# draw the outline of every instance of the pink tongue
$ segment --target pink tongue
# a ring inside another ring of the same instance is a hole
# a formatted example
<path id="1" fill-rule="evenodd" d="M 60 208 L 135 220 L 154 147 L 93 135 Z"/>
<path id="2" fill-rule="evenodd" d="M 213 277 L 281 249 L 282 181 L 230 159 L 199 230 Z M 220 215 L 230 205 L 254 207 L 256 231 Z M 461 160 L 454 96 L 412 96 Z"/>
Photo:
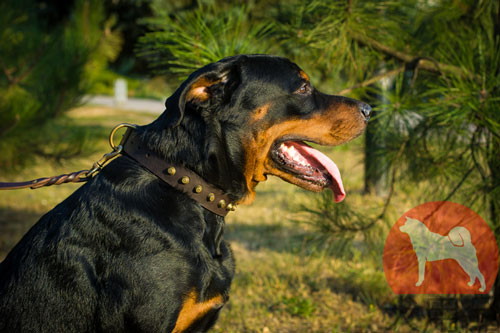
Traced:
<path id="1" fill-rule="evenodd" d="M 333 181 L 331 182 L 330 189 L 332 190 L 334 197 L 336 203 L 340 202 L 344 199 L 346 195 L 344 190 L 342 181 L 339 170 L 335 163 L 329 158 L 321 152 L 302 142 L 290 142 L 301 154 L 304 157 L 309 160 L 311 158 L 325 168 L 331 176 Z"/>

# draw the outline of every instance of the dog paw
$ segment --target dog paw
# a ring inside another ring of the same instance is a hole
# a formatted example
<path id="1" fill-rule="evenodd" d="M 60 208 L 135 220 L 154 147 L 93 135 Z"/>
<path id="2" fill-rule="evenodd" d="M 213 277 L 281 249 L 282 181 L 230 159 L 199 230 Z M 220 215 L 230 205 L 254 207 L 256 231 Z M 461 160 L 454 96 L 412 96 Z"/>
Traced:
<path id="1" fill-rule="evenodd" d="M 485 287 L 480 287 L 479 290 L 479 292 L 484 292 L 485 291 Z"/>
<path id="2" fill-rule="evenodd" d="M 468 286 L 471 287 L 473 286 L 475 281 L 470 281 L 469 283 L 468 281 Z"/>
<path id="3" fill-rule="evenodd" d="M 418 287 L 419 286 L 423 283 L 423 281 L 419 281 L 414 285 Z"/>

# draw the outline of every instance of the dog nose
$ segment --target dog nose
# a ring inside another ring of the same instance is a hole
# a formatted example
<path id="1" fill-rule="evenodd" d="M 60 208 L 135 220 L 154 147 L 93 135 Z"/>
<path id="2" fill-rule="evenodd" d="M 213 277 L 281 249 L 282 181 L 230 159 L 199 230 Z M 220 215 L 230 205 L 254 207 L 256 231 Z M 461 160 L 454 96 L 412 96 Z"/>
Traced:
<path id="1" fill-rule="evenodd" d="M 360 108 L 359 106 L 359 111 L 363 114 L 367 122 L 370 118 L 370 116 L 372 112 L 372 110 L 371 106 L 365 103 L 361 103 Z"/>

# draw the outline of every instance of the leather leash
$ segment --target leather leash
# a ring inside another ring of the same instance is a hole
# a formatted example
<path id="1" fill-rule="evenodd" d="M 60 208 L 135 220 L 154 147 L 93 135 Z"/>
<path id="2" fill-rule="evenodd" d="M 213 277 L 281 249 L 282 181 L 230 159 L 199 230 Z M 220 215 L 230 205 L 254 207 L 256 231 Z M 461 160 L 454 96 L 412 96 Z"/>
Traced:
<path id="1" fill-rule="evenodd" d="M 206 209 L 220 216 L 226 216 L 229 211 L 234 211 L 237 205 L 220 189 L 208 183 L 198 175 L 192 171 L 181 166 L 168 163 L 162 159 L 153 152 L 147 149 L 147 145 L 143 143 L 139 136 L 135 132 L 136 126 L 124 123 L 116 126 L 111 132 L 109 140 L 110 145 L 113 151 L 103 156 L 99 161 L 95 162 L 90 170 L 84 170 L 52 177 L 41 178 L 29 181 L 21 182 L 0 182 L 0 190 L 10 190 L 27 188 L 36 189 L 45 186 L 58 185 L 73 182 L 84 182 L 90 180 L 94 174 L 100 171 L 108 161 L 121 154 L 129 157 L 141 165 L 154 174 L 164 182 L 186 194 L 199 203 Z M 117 130 L 127 126 L 127 130 L 118 146 L 114 145 L 113 138 Z"/>
<path id="2" fill-rule="evenodd" d="M 81 170 L 73 173 L 60 175 L 51 177 L 41 178 L 29 181 L 21 182 L 0 182 L 0 190 L 8 190 L 21 189 L 28 188 L 35 189 L 46 186 L 57 185 L 73 182 L 83 182 L 87 180 L 86 176 L 89 170 Z"/>

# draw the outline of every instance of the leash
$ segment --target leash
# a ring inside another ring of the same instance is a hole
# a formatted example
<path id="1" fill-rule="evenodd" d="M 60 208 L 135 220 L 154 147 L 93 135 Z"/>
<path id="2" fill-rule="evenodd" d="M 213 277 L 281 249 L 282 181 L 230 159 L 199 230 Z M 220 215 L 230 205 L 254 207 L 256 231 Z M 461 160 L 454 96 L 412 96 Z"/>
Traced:
<path id="1" fill-rule="evenodd" d="M 65 174 L 49 177 L 40 178 L 33 180 L 21 182 L 0 182 L 0 190 L 11 190 L 28 188 L 32 189 L 36 189 L 47 186 L 58 185 L 69 183 L 85 182 L 91 179 L 93 175 L 101 170 L 107 162 L 117 156 L 122 152 L 123 147 L 122 145 L 114 146 L 113 138 L 117 130 L 124 127 L 136 129 L 136 125 L 125 123 L 123 123 L 116 126 L 110 133 L 109 142 L 112 149 L 112 152 L 106 154 L 100 159 L 94 163 L 90 169 L 86 170 L 82 170 L 67 174 Z"/>
<path id="2" fill-rule="evenodd" d="M 111 160 L 121 154 L 130 158 L 144 167 L 163 181 L 186 194 L 199 203 L 206 209 L 220 216 L 225 216 L 230 211 L 234 211 L 237 205 L 220 189 L 208 183 L 198 175 L 192 171 L 184 167 L 168 163 L 147 148 L 147 146 L 135 132 L 137 126 L 132 124 L 122 123 L 113 128 L 109 137 L 109 141 L 112 151 L 102 156 L 102 158 L 95 162 L 89 170 L 82 170 L 67 174 L 21 182 L 0 182 L 0 190 L 11 190 L 28 188 L 33 189 L 37 189 L 45 186 L 58 185 L 69 183 L 87 182 L 106 165 Z M 120 128 L 127 128 L 121 140 L 120 144 L 115 145 L 113 137 Z"/>

